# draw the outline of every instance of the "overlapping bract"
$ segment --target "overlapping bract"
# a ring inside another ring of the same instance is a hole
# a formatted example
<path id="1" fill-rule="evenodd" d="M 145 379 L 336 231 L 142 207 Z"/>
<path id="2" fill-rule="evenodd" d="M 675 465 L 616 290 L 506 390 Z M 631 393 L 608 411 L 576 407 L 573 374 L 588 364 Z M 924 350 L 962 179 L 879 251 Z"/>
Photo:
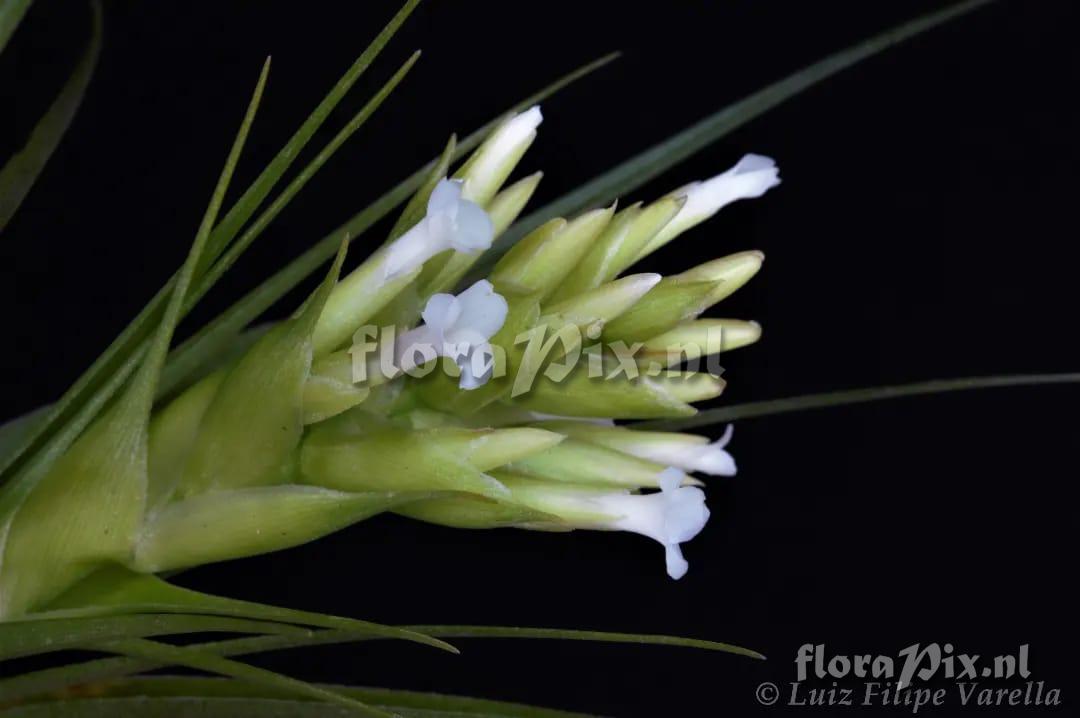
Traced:
<path id="1" fill-rule="evenodd" d="M 116 525 L 108 511 L 91 528 L 110 538 L 108 555 L 98 556 L 82 545 L 53 547 L 53 566 L 30 566 L 18 557 L 57 538 L 40 534 L 45 523 L 14 518 L 6 535 L 0 573 L 0 616 L 44 607 L 93 566 L 107 560 L 141 572 L 164 571 L 301 544 L 384 510 L 454 527 L 628 530 L 662 543 L 671 577 L 681 577 L 687 568 L 678 546 L 700 532 L 709 515 L 694 472 L 731 476 L 736 468 L 723 440 L 615 427 L 610 420 L 689 415 L 695 402 L 719 396 L 725 383 L 714 374 L 677 369 L 680 362 L 746 345 L 761 335 L 755 322 L 697 318 L 748 281 L 762 265 L 760 252 L 737 253 L 665 278 L 649 273 L 622 275 L 648 255 L 735 199 L 758 196 L 779 181 L 771 159 L 749 155 L 722 176 L 688 186 L 649 205 L 599 208 L 570 219 L 551 220 L 527 235 L 497 263 L 486 280 L 455 296 L 452 290 L 524 207 L 539 182 L 539 173 L 502 188 L 535 136 L 542 117 L 536 107 L 505 121 L 449 181 L 433 177 L 407 209 L 400 232 L 340 281 L 335 272 L 295 316 L 272 329 L 239 359 L 199 381 L 154 414 L 148 433 L 148 457 L 115 478 L 114 489 L 137 483 L 141 496 L 136 518 Z M 374 365 L 358 380 L 355 340 L 394 341 L 362 330 L 379 321 L 398 329 L 398 341 L 466 339 L 464 356 L 443 351 L 406 362 L 401 345 L 391 346 L 394 372 Z M 41 484 L 53 493 L 85 484 L 98 454 L 116 451 L 95 439 L 115 417 L 106 414 Z M 80 493 L 87 515 L 105 509 L 110 491 Z M 478 351 L 495 365 L 478 373 L 468 363 Z M 636 346 L 629 371 L 618 348 Z M 422 375 L 406 369 L 430 369 L 446 357 L 448 367 Z"/>

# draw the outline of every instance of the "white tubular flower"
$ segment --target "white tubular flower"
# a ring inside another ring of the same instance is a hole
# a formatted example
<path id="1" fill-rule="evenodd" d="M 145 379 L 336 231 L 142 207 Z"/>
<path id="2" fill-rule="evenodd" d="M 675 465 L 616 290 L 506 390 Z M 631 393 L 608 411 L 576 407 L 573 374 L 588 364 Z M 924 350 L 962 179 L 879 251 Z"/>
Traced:
<path id="1" fill-rule="evenodd" d="M 699 472 L 715 476 L 734 476 L 737 472 L 736 462 L 726 448 L 733 435 L 733 425 L 729 424 L 721 438 L 714 442 L 700 441 L 705 438 L 692 435 L 673 435 L 679 440 L 667 441 L 644 441 L 637 447 L 626 447 L 622 449 L 642 458 L 681 469 L 688 472 Z"/>
<path id="2" fill-rule="evenodd" d="M 677 191 L 676 194 L 683 195 L 688 199 L 676 219 L 683 219 L 701 221 L 711 216 L 727 205 L 737 200 L 760 197 L 769 189 L 779 184 L 778 169 L 773 159 L 761 155 L 746 154 L 734 166 L 724 173 L 705 181 L 693 183 Z"/>
<path id="3" fill-rule="evenodd" d="M 465 181 L 464 196 L 470 200 L 486 205 L 505 181 L 535 138 L 537 129 L 543 119 L 539 106 L 534 106 L 509 119 L 493 132 L 463 169 L 461 175 Z"/>
<path id="4" fill-rule="evenodd" d="M 466 253 L 476 253 L 488 249 L 493 241 L 494 231 L 493 224 L 484 210 L 476 203 L 462 197 L 463 185 L 462 180 L 451 180 L 443 179 L 436 185 L 429 199 L 425 218 L 392 243 L 388 249 L 384 267 L 384 279 L 390 279 L 418 268 L 435 255 L 450 249 Z"/>
<path id="5" fill-rule="evenodd" d="M 698 472 L 716 476 L 734 476 L 737 471 L 736 462 L 726 448 L 732 438 L 733 426 L 729 424 L 722 436 L 715 443 L 705 436 L 672 432 L 644 431 L 611 425 L 605 426 L 583 423 L 579 420 L 571 420 L 561 417 L 537 415 L 532 416 L 542 417 L 538 426 L 567 435 L 576 439 L 613 449 L 660 465 L 672 467 L 688 472 Z"/>
<path id="6" fill-rule="evenodd" d="M 493 352 L 489 339 L 503 327 L 508 311 L 508 304 L 504 297 L 494 291 L 493 285 L 488 280 L 481 280 L 456 296 L 449 294 L 436 294 L 429 299 L 422 313 L 423 324 L 401 335 L 395 346 L 395 364 L 405 372 L 439 356 L 452 357 L 461 371 L 459 387 L 466 390 L 474 389 L 484 384 L 490 378 L 493 368 Z"/>
<path id="7" fill-rule="evenodd" d="M 658 476 L 662 491 L 645 495 L 613 494 L 598 496 L 593 499 L 603 513 L 617 516 L 607 528 L 634 532 L 656 540 L 664 546 L 667 572 L 670 577 L 677 580 L 684 576 L 688 569 L 688 563 L 683 556 L 679 544 L 689 541 L 703 529 L 711 514 L 705 504 L 705 494 L 700 488 L 680 486 L 685 476 L 679 469 L 668 468 Z"/>
<path id="8" fill-rule="evenodd" d="M 731 169 L 710 179 L 691 183 L 673 191 L 672 196 L 685 198 L 685 204 L 674 218 L 647 244 L 642 256 L 660 247 L 687 230 L 711 217 L 728 204 L 741 199 L 757 198 L 780 183 L 777 166 L 773 159 L 761 155 L 747 154 L 742 157 Z"/>

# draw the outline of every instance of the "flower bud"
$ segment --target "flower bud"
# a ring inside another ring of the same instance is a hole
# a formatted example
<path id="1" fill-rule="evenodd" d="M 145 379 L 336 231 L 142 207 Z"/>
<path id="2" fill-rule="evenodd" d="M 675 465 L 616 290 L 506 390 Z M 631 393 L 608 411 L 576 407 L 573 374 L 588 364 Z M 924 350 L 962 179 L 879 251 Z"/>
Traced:
<path id="1" fill-rule="evenodd" d="M 659 488 L 658 475 L 665 469 L 664 465 L 607 447 L 579 440 L 567 439 L 552 447 L 508 464 L 505 469 L 523 476 L 557 482 L 625 488 Z M 682 478 L 683 483 L 694 484 L 695 480 L 684 474 Z"/>
<path id="2" fill-rule="evenodd" d="M 761 337 L 761 326 L 757 322 L 731 319 L 700 319 L 681 324 L 644 342 L 637 356 L 639 363 L 661 362 L 667 368 L 685 362 L 743 347 L 755 343 Z"/>
<path id="3" fill-rule="evenodd" d="M 761 252 L 747 251 L 710 261 L 679 274 L 666 277 L 634 306 L 618 319 L 605 327 L 605 339 L 609 341 L 643 342 L 672 329 L 679 324 L 693 319 L 740 288 L 760 270 L 764 256 Z"/>
<path id="4" fill-rule="evenodd" d="M 651 273 L 643 273 L 628 276 L 583 292 L 563 301 L 546 306 L 544 310 L 546 316 L 557 316 L 580 327 L 596 325 L 602 327 L 631 308 L 662 279 L 662 275 Z"/>
<path id="5" fill-rule="evenodd" d="M 739 289 L 758 273 L 764 261 L 764 254 L 756 249 L 733 254 L 704 263 L 674 276 L 676 280 L 690 282 L 709 281 L 718 283 L 717 287 L 706 299 L 706 308 L 710 307 L 729 296 Z"/>
<path id="6" fill-rule="evenodd" d="M 674 217 L 686 200 L 682 198 L 668 197 L 642 208 L 639 203 L 617 213 L 580 262 L 576 264 L 552 296 L 552 301 L 562 301 L 612 280 L 633 264 L 647 242 Z"/>
<path id="7" fill-rule="evenodd" d="M 677 276 L 665 278 L 628 310 L 603 328 L 605 342 L 623 341 L 627 343 L 643 342 L 674 327 L 682 322 L 695 318 L 708 307 L 708 297 L 718 289 L 718 282 L 684 280 Z"/>
<path id="8" fill-rule="evenodd" d="M 539 106 L 534 106 L 504 121 L 481 145 L 460 170 L 456 176 L 465 182 L 465 198 L 485 207 L 509 176 L 536 137 L 536 129 L 543 120 Z"/>
<path id="9" fill-rule="evenodd" d="M 605 426 L 577 421 L 556 420 L 540 422 L 535 426 L 566 435 L 579 442 L 587 442 L 645 459 L 656 464 L 673 467 L 688 472 L 699 472 L 711 475 L 732 476 L 737 472 L 734 458 L 725 449 L 732 436 L 733 426 L 729 425 L 721 438 L 715 442 L 704 436 L 672 432 L 652 432 L 623 427 Z"/>
<path id="10" fill-rule="evenodd" d="M 706 373 L 666 371 L 656 376 L 640 375 L 630 380 L 623 375 L 613 380 L 608 373 L 595 377 L 589 375 L 588 360 L 584 362 L 559 382 L 553 381 L 541 375 L 527 391 L 513 398 L 513 403 L 519 408 L 544 414 L 568 417 L 620 419 L 670 418 L 694 415 L 697 410 L 689 403 L 713 398 L 723 392 L 724 380 Z"/>
<path id="11" fill-rule="evenodd" d="M 571 530 L 557 517 L 531 508 L 516 502 L 469 495 L 457 494 L 452 496 L 412 501 L 397 508 L 394 512 L 409 518 L 443 526 L 466 529 L 527 528 L 537 530 L 564 531 Z"/>
<path id="12" fill-rule="evenodd" d="M 523 292 L 536 293 L 542 300 L 553 293 L 559 284 L 584 255 L 611 220 L 615 207 L 589 211 L 570 221 L 556 219 L 546 223 L 525 237 L 502 258 L 492 271 L 491 278 L 496 284 L 510 286 Z"/>

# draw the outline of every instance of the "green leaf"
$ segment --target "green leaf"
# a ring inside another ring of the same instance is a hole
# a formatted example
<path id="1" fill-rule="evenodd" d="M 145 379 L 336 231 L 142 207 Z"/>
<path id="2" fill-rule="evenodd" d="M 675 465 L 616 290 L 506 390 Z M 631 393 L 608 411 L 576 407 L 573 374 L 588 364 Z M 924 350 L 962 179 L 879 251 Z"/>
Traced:
<path id="1" fill-rule="evenodd" d="M 1056 374 L 1027 374 L 933 380 L 903 384 L 843 390 L 739 404 L 702 411 L 694 416 L 683 418 L 636 422 L 631 425 L 636 429 L 675 431 L 739 420 L 812 409 L 832 407 L 914 396 L 980 389 L 1069 384 L 1080 383 L 1080 373 L 1060 373 Z"/>
<path id="2" fill-rule="evenodd" d="M 148 697 L 136 697 L 104 699 L 61 700 L 16 707 L 0 711 L 1 718 L 115 718 L 120 715 L 129 718 L 341 718 L 350 714 L 335 704 L 293 700 L 248 698 Z M 436 718 L 442 714 L 424 713 L 425 718 Z M 411 718 L 416 714 L 396 714 Z"/>
<path id="3" fill-rule="evenodd" d="M 448 625 L 408 626 L 408 628 L 428 635 L 446 638 L 491 638 L 546 639 L 673 646 L 723 652 L 764 660 L 765 656 L 753 650 L 730 644 L 706 640 L 663 635 L 548 628 Z"/>
<path id="4" fill-rule="evenodd" d="M 212 235 L 209 256 L 216 258 L 238 233 L 324 122 L 351 88 L 370 66 L 418 5 L 420 0 L 406 0 L 401 8 L 332 88 L 275 157 L 230 210 Z M 406 70 L 415 60 L 415 55 L 407 64 Z M 315 172 L 309 167 L 304 172 Z"/>
<path id="5" fill-rule="evenodd" d="M 633 634 L 557 629 L 483 626 L 413 626 L 433 634 L 448 637 L 576 640 L 673 646 L 718 651 L 760 659 L 765 657 L 752 650 L 724 643 L 651 634 Z M 47 669 L 0 681 L 0 700 L 12 701 L 73 685 L 116 678 L 169 665 L 169 661 L 125 658 L 103 658 L 63 667 Z M 257 653 L 291 648 L 368 640 L 375 638 L 371 633 L 345 630 L 326 630 L 314 632 L 287 633 L 230 639 L 195 645 L 200 652 L 225 656 Z M 361 697 L 371 703 L 383 704 L 381 699 L 369 695 Z"/>
<path id="6" fill-rule="evenodd" d="M 358 714 L 380 718 L 392 718 L 392 714 L 368 706 L 363 702 L 334 691 L 250 665 L 202 652 L 195 648 L 174 646 L 141 639 L 130 639 L 104 645 L 108 650 L 133 657 L 183 666 L 242 680 L 251 684 L 285 692 L 292 695 L 307 697 L 350 708 Z"/>
<path id="7" fill-rule="evenodd" d="M 81 59 L 62 89 L 48 109 L 35 126 L 25 147 L 13 156 L 0 171 L 0 233 L 5 228 L 32 187 L 70 125 L 80 105 L 94 71 L 100 52 L 102 32 L 102 13 L 100 3 L 95 0 L 92 4 L 93 20 L 91 39 Z M 30 4 L 29 0 L 2 0 L 0 7 L 0 52 Z"/>
<path id="8" fill-rule="evenodd" d="M 0 574 L 0 616 L 18 615 L 51 598 L 105 562 L 125 559 L 142 520 L 147 490 L 147 452 L 148 424 L 157 382 L 187 292 L 256 113 L 269 71 L 269 59 L 263 68 L 247 110 L 154 339 L 138 372 L 124 396 L 82 435 L 69 441 L 52 441 L 0 495 L 0 518 L 5 536 Z"/>
<path id="9" fill-rule="evenodd" d="M 337 718 L 342 715 L 339 708 L 307 700 L 289 700 L 291 694 L 271 687 L 218 678 L 166 676 L 138 678 L 93 686 L 87 691 L 92 697 L 81 698 L 69 696 L 59 700 L 46 695 L 38 698 L 39 702 L 0 713 L 5 718 L 39 716 L 68 716 L 112 718 L 116 715 L 177 717 L 182 716 L 237 718 L 248 716 L 255 718 Z M 431 718 L 447 717 L 504 718 L 590 718 L 584 714 L 547 709 L 513 703 L 442 694 L 372 688 L 361 688 L 335 685 L 322 687 L 398 715 Z"/>
<path id="10" fill-rule="evenodd" d="M 91 419 L 127 378 L 118 374 L 132 371 L 134 357 L 144 350 L 147 340 L 158 320 L 177 277 L 173 276 L 100 356 L 47 412 L 46 418 L 10 450 L 0 456 L 0 479 L 11 477 L 11 469 L 26 454 L 40 449 L 52 436 L 69 423 L 80 424 L 87 416 Z M 221 226 L 211 233 L 205 258 L 197 265 L 196 275 L 200 276 L 212 260 L 217 259 L 244 223 L 248 220 L 344 95 L 371 63 L 417 4 L 418 0 L 409 0 L 329 93 L 227 215 Z M 301 174 L 302 182 L 291 185 L 294 194 L 328 158 L 321 153 Z M 260 231 L 283 207 L 280 196 L 261 217 Z M 202 297 L 221 273 L 199 284 L 196 295 Z M 244 236 L 245 248 L 258 233 L 248 231 Z M 161 381 L 164 388 L 172 386 L 169 373 Z M 225 342 L 214 346 L 223 351 L 233 342 Z M 228 259 L 230 266 L 239 254 L 234 253 Z M 290 196 L 288 188 L 281 194 Z"/>
<path id="11" fill-rule="evenodd" d="M 71 686 L 117 678 L 169 666 L 168 662 L 155 662 L 144 659 L 125 657 L 108 657 L 30 672 L 0 680 L 0 704 L 9 703 Z M 369 640 L 374 637 L 371 631 L 341 630 L 318 630 L 302 629 L 294 633 L 286 633 L 235 638 L 197 644 L 199 650 L 221 656 L 252 654 L 277 650 Z"/>
<path id="12" fill-rule="evenodd" d="M 45 420 L 49 407 L 43 406 L 0 426 L 0 456 L 6 455 L 18 445 Z"/>
<path id="13" fill-rule="evenodd" d="M 0 53 L 5 48 L 12 35 L 28 10 L 33 0 L 0 0 Z"/>
<path id="14" fill-rule="evenodd" d="M 968 0 L 902 24 L 812 64 L 730 105 L 615 167 L 519 221 L 485 253 L 463 284 L 467 285 L 485 276 L 503 254 L 525 235 L 554 217 L 569 216 L 585 208 L 602 205 L 633 190 L 743 125 L 832 76 L 904 41 L 985 5 L 993 0 Z"/>
<path id="15" fill-rule="evenodd" d="M 406 76 L 420 56 L 418 50 L 408 59 L 365 106 L 359 111 L 352 118 L 283 191 L 278 195 L 270 205 L 235 242 L 231 244 L 221 257 L 208 271 L 186 306 L 188 310 L 232 267 L 242 254 L 336 152 L 375 112 Z M 174 387 L 163 386 L 161 393 L 168 394 Z"/>
<path id="16" fill-rule="evenodd" d="M 83 618 L 130 613 L 193 613 L 228 616 L 311 626 L 363 633 L 369 637 L 412 641 L 455 653 L 456 649 L 443 641 L 405 629 L 354 619 L 304 611 L 209 595 L 169 584 L 157 576 L 135 573 L 118 566 L 104 569 L 92 575 L 50 604 L 47 611 L 23 617 L 22 621 L 76 617 Z"/>
<path id="17" fill-rule="evenodd" d="M 305 630 L 299 627 L 280 623 L 222 616 L 209 616 L 177 614 L 136 614 L 126 615 L 0 621 L 0 660 L 4 660 L 80 648 L 84 649 L 107 642 L 136 637 L 216 632 L 264 634 L 300 634 Z"/>
<path id="18" fill-rule="evenodd" d="M 340 686 L 326 686 L 343 694 L 382 708 L 406 713 L 410 710 L 422 711 L 424 715 L 451 713 L 455 715 L 484 716 L 498 716 L 508 718 L 589 718 L 583 714 L 540 708 L 514 703 L 443 694 L 379 688 Z M 131 679 L 101 686 L 105 696 L 114 697 L 142 696 L 171 697 L 257 698 L 267 699 L 288 697 L 282 694 L 234 681 L 212 678 L 164 676 Z"/>

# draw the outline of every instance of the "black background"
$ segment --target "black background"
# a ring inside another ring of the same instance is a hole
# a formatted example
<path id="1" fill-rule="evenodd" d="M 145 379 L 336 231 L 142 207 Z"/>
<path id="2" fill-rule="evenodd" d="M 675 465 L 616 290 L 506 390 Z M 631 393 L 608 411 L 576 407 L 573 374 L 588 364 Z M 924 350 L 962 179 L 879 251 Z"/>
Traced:
<path id="1" fill-rule="evenodd" d="M 411 645 L 367 644 L 268 656 L 261 663 L 308 679 L 456 692 L 622 716 L 763 714 L 753 695 L 760 681 L 793 681 L 795 651 L 803 643 L 826 643 L 830 654 L 894 654 L 914 642 L 952 642 L 963 652 L 997 655 L 1030 643 L 1032 677 L 1059 689 L 1074 708 L 1076 388 L 1063 386 L 953 394 L 741 422 L 732 445 L 741 475 L 710 481 L 711 524 L 686 550 L 692 570 L 681 582 L 665 578 L 661 548 L 633 535 L 455 531 L 383 516 L 294 551 L 190 571 L 180 583 L 224 594 L 393 623 L 478 623 L 573 627 L 689 635 L 749 645 L 770 656 L 767 662 L 679 649 L 572 643 L 465 641 L 459 658 Z M 669 272 L 732 251 L 759 247 L 769 256 L 761 275 L 713 314 L 758 319 L 766 327 L 762 343 L 726 357 L 727 403 L 934 377 L 1078 370 L 1080 356 L 1074 336 L 1078 135 L 1076 5 L 1065 1 L 1010 1 L 994 5 L 846 72 L 736 132 L 631 195 L 642 200 L 726 168 L 747 150 L 777 157 L 784 183 L 759 201 L 739 203 L 649 261 Z M 3 417 L 15 416 L 58 396 L 183 259 L 264 57 L 274 55 L 269 88 L 234 186 L 244 188 L 395 9 L 394 3 L 280 2 L 108 3 L 104 52 L 80 116 L 2 239 Z M 546 171 L 535 207 L 733 100 L 839 48 L 944 2 L 490 2 L 431 0 L 421 8 L 316 139 L 325 141 L 415 47 L 425 54 L 405 84 L 266 233 L 185 327 L 196 326 L 437 152 L 451 131 L 467 132 L 554 78 L 611 49 L 625 50 L 623 59 L 544 102 L 545 124 L 521 169 Z M 0 62 L 1 158 L 20 145 L 82 51 L 90 13 L 78 2 L 38 0 Z M 304 295 L 298 291 L 273 311 L 279 317 Z"/>

